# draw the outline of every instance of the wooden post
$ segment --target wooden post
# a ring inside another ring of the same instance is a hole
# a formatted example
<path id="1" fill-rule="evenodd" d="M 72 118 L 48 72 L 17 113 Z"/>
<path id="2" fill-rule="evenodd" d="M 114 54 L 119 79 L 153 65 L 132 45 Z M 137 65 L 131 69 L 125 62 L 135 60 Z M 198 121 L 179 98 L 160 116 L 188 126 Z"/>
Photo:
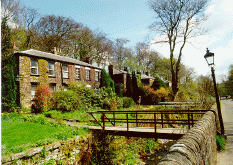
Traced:
<path id="1" fill-rule="evenodd" d="M 156 132 L 156 113 L 154 113 L 154 122 L 155 134 Z"/>
<path id="2" fill-rule="evenodd" d="M 191 118 L 192 128 L 194 124 L 193 113 L 191 113 Z"/>
<path id="3" fill-rule="evenodd" d="M 127 123 L 127 131 L 129 131 L 129 127 L 128 118 L 128 113 L 126 113 Z"/>
<path id="4" fill-rule="evenodd" d="M 114 125 L 115 127 L 115 112 L 113 112 Z"/>
<path id="5" fill-rule="evenodd" d="M 103 112 L 103 131 L 105 131 L 105 114 Z"/>
<path id="6" fill-rule="evenodd" d="M 188 127 L 190 130 L 190 121 L 189 110 L 187 114 L 188 116 Z"/>
<path id="7" fill-rule="evenodd" d="M 161 111 L 161 115 L 162 127 L 163 129 L 163 113 Z"/>

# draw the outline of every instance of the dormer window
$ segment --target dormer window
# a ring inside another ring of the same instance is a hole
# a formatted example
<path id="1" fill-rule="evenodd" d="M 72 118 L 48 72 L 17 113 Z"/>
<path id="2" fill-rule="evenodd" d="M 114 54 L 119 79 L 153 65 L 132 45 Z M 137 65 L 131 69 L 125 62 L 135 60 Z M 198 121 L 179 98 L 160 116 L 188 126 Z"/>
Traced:
<path id="1" fill-rule="evenodd" d="M 31 75 L 38 75 L 39 74 L 38 67 L 38 59 L 35 58 L 31 58 Z"/>

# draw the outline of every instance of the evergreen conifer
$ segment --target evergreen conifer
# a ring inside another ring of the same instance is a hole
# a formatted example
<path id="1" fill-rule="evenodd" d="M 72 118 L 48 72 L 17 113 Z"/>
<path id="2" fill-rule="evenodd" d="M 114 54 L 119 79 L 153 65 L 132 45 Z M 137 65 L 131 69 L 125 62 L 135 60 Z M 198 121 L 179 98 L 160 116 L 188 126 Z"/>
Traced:
<path id="1" fill-rule="evenodd" d="M 132 73 L 132 82 L 133 94 L 133 98 L 135 102 L 137 102 L 139 98 L 139 93 L 138 88 L 136 75 L 134 70 Z"/>
<path id="2" fill-rule="evenodd" d="M 166 89 L 167 88 L 165 83 L 158 77 L 156 77 L 151 87 L 155 90 L 157 90 L 161 88 L 162 87 L 164 87 Z"/>
<path id="3" fill-rule="evenodd" d="M 111 78 L 109 74 L 107 73 L 105 69 L 102 69 L 101 73 L 100 84 L 100 88 L 104 87 L 110 89 L 112 89 L 113 92 L 115 92 L 114 82 Z"/>
<path id="4" fill-rule="evenodd" d="M 2 57 L 1 65 L 2 71 L 1 69 L 2 79 L 1 78 L 2 84 L 1 86 L 2 90 L 2 110 L 5 111 L 9 110 L 16 107 L 16 93 L 17 87 L 15 81 L 15 73 L 16 63 L 14 54 L 13 47 L 11 40 L 11 29 L 8 27 L 6 18 L 3 18 L 1 25 L 1 41 L 2 39 L 1 46 L 1 59 Z"/>
<path id="5" fill-rule="evenodd" d="M 133 95 L 132 81 L 130 74 L 127 72 L 126 81 L 126 96 L 128 97 L 132 97 Z"/>

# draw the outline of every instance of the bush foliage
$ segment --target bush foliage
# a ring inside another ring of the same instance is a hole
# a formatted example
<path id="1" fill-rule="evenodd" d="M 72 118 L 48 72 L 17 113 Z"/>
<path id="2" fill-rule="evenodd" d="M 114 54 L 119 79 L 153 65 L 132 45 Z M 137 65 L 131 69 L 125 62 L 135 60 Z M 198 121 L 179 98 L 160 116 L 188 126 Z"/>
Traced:
<path id="1" fill-rule="evenodd" d="M 52 109 L 65 112 L 66 111 L 70 111 L 79 110 L 79 109 L 81 105 L 81 101 L 80 97 L 76 92 L 71 90 L 66 90 L 68 91 L 56 91 L 53 93 L 52 104 Z"/>
<path id="2" fill-rule="evenodd" d="M 153 105 L 161 101 L 164 101 L 167 97 L 169 94 L 169 90 L 162 87 L 158 90 L 154 90 L 152 87 L 148 86 L 140 86 L 139 89 L 139 95 L 142 97 L 141 104 L 148 105 Z"/>
<path id="3" fill-rule="evenodd" d="M 130 97 L 125 97 L 121 98 L 123 99 L 123 108 L 128 108 L 132 106 L 132 105 L 136 105 L 135 104 L 134 100 Z"/>
<path id="4" fill-rule="evenodd" d="M 162 87 L 166 89 L 167 88 L 165 83 L 158 77 L 156 77 L 151 87 L 155 90 L 158 90 Z"/>
<path id="5" fill-rule="evenodd" d="M 101 73 L 100 84 L 100 88 L 104 87 L 108 89 L 111 88 L 113 92 L 114 91 L 115 92 L 114 82 L 111 78 L 109 74 L 107 73 L 105 69 L 102 69 Z"/>
<path id="6" fill-rule="evenodd" d="M 40 84 L 36 90 L 35 95 L 35 111 L 38 112 L 44 112 L 49 110 L 50 109 L 51 101 L 52 94 L 51 90 L 50 90 L 48 85 L 42 84 L 41 85 Z"/>

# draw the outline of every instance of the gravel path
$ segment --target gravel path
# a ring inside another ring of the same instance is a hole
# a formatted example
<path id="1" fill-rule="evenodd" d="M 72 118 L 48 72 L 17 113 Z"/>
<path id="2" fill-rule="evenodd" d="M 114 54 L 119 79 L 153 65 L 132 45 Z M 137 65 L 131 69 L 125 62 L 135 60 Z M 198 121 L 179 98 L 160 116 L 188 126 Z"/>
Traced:
<path id="1" fill-rule="evenodd" d="M 226 149 L 227 150 L 218 153 L 217 156 L 217 164 L 220 165 L 233 165 L 233 100 L 231 99 L 226 100 L 225 98 L 225 100 L 221 100 L 221 108 L 224 125 L 225 131 L 225 135 L 227 136 Z"/>

